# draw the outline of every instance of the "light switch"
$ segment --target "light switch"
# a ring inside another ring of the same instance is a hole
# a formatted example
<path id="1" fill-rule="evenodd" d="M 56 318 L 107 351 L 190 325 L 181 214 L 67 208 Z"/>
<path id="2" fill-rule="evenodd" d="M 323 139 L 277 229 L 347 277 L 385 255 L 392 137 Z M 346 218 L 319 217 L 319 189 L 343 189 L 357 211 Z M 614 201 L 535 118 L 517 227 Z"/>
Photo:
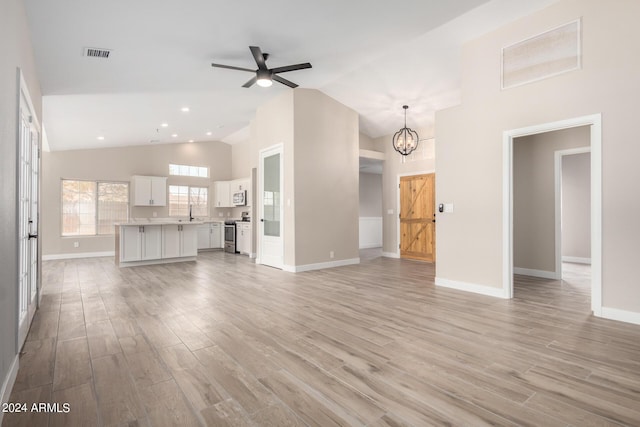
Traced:
<path id="1" fill-rule="evenodd" d="M 454 205 L 452 203 L 448 203 L 444 205 L 444 212 L 447 213 L 453 213 L 454 211 Z"/>

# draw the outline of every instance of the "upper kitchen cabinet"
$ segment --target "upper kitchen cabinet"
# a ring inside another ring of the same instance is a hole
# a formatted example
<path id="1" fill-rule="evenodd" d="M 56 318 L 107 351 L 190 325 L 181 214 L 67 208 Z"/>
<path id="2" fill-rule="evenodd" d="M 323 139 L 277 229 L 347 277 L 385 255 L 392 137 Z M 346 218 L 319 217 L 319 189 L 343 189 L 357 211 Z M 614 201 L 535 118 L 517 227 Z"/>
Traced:
<path id="1" fill-rule="evenodd" d="M 132 183 L 133 205 L 136 206 L 166 206 L 167 192 L 167 177 L 145 176 L 132 176 Z"/>
<path id="2" fill-rule="evenodd" d="M 214 198 L 214 203 L 213 207 L 219 208 L 222 207 L 232 207 L 231 201 L 230 182 L 228 181 L 215 181 L 214 184 L 215 193 Z"/>

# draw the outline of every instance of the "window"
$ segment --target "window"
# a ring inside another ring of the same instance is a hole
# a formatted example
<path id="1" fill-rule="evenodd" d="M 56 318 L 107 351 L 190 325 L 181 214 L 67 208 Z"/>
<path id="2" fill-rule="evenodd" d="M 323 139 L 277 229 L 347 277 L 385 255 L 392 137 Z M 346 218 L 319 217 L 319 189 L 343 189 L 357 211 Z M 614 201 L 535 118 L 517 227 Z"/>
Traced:
<path id="1" fill-rule="evenodd" d="M 169 185 L 169 216 L 189 216 L 189 205 L 192 205 L 192 215 L 195 217 L 208 217 L 208 187 L 198 187 L 174 185 Z"/>
<path id="2" fill-rule="evenodd" d="M 169 164 L 169 175 L 194 177 L 209 178 L 209 169 L 206 167 L 193 166 L 185 165 Z"/>
<path id="3" fill-rule="evenodd" d="M 128 220 L 129 206 L 129 183 L 71 180 L 62 180 L 62 236 L 103 235 L 109 235 L 114 234 L 114 223 Z"/>

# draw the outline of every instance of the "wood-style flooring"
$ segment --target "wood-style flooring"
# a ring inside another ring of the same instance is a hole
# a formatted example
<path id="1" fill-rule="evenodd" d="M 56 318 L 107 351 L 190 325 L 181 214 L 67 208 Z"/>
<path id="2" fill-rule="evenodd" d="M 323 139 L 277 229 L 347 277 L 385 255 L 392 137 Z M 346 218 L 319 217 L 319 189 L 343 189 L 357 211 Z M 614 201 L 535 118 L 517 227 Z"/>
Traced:
<path id="1" fill-rule="evenodd" d="M 434 287 L 434 266 L 416 261 L 383 258 L 365 251 L 360 265 L 294 274 L 253 264 L 247 257 L 215 252 L 201 253 L 196 262 L 118 269 L 111 258 L 53 261 L 43 263 L 43 301 L 28 335 L 11 401 L 69 403 L 71 412 L 5 414 L 2 426 L 330 426 L 334 425 L 377 426 L 482 425 L 576 426 L 640 425 L 640 326 L 594 318 L 589 313 L 588 270 L 570 265 L 564 281 L 540 280 L 517 276 L 515 300 L 503 300 Z"/>

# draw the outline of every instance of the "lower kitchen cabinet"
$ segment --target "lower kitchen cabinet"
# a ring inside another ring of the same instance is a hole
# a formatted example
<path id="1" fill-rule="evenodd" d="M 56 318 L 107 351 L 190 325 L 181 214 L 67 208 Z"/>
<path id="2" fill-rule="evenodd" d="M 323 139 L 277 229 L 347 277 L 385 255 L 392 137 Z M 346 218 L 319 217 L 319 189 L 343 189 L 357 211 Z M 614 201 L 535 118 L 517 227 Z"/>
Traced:
<path id="1" fill-rule="evenodd" d="M 197 226 L 198 244 L 198 250 L 211 249 L 218 249 L 223 248 L 223 239 L 222 235 L 224 228 L 222 224 L 218 222 L 208 223 Z"/>
<path id="2" fill-rule="evenodd" d="M 162 226 L 162 258 L 168 258 L 191 257 L 197 255 L 197 225 L 191 224 L 166 224 Z"/>
<path id="3" fill-rule="evenodd" d="M 236 250 L 241 253 L 250 255 L 251 253 L 252 234 L 251 223 L 249 222 L 238 222 L 236 225 L 237 229 L 236 236 Z"/>
<path id="4" fill-rule="evenodd" d="M 128 224 L 116 226 L 116 264 L 122 267 L 127 266 L 161 263 L 165 258 L 169 262 L 184 260 L 193 260 L 197 255 L 198 245 L 197 224 L 175 224 L 133 225 Z"/>
<path id="5" fill-rule="evenodd" d="M 120 261 L 126 262 L 157 259 L 161 258 L 162 242 L 162 229 L 160 225 L 146 225 L 142 226 L 125 226 L 121 227 Z"/>

